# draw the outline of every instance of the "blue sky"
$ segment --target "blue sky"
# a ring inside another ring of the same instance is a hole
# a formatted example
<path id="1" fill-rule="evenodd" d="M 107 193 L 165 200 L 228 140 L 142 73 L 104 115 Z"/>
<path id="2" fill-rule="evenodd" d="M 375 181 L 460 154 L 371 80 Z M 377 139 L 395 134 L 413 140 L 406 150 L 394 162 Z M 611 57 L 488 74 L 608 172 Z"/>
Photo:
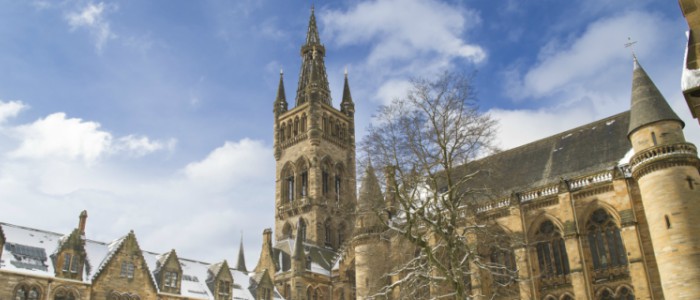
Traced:
<path id="1" fill-rule="evenodd" d="M 244 233 L 249 266 L 254 266 L 259 252 L 261 231 L 273 225 L 274 161 L 272 153 L 272 107 L 281 68 L 284 72 L 288 99 L 293 99 L 300 62 L 299 49 L 305 37 L 311 1 L 10 1 L 0 0 L 0 204 L 0 221 L 62 232 L 75 228 L 80 210 L 88 209 L 88 237 L 108 242 L 134 229 L 143 248 L 163 252 L 175 247 L 180 255 L 211 262 L 235 258 L 239 237 Z M 475 84 L 482 109 L 500 121 L 499 143 L 502 148 L 511 148 L 628 109 L 632 66 L 630 50 L 623 47 L 631 36 L 641 63 L 686 124 L 686 135 L 691 142 L 700 141 L 700 127 L 691 119 L 680 92 L 680 77 L 687 26 L 675 1 L 628 0 L 540 1 L 499 1 L 377 0 L 373 1 L 327 1 L 315 3 L 322 41 L 327 49 L 326 64 L 335 106 L 341 98 L 343 71 L 347 67 L 356 110 L 359 141 L 377 106 L 403 94 L 411 77 L 429 77 L 445 70 L 476 72 Z"/>

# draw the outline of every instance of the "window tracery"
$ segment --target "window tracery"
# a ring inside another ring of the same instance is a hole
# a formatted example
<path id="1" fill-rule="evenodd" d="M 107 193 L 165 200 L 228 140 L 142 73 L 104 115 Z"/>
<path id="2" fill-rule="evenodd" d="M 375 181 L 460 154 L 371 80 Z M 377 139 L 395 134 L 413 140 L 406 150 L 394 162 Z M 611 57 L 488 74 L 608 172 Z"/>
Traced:
<path id="1" fill-rule="evenodd" d="M 611 275 L 622 275 L 626 268 L 627 264 L 627 260 L 625 248 L 621 238 L 620 231 L 618 227 L 610 215 L 604 209 L 600 208 L 592 213 L 586 225 L 588 247 L 592 262 L 594 271 L 594 277 L 598 278 L 603 277 L 608 277 Z"/>
<path id="2" fill-rule="evenodd" d="M 565 242 L 558 228 L 549 219 L 541 223 L 535 235 L 535 249 L 539 267 L 540 277 L 544 286 L 560 285 L 569 281 L 566 277 L 570 271 L 567 252 L 566 251 Z"/>

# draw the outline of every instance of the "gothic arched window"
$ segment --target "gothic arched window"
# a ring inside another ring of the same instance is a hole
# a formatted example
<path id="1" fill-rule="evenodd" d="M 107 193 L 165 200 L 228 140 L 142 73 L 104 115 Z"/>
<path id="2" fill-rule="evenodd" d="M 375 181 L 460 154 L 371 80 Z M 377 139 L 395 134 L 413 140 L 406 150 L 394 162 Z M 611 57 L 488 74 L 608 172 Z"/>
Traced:
<path id="1" fill-rule="evenodd" d="M 593 266 L 596 271 L 627 265 L 627 259 L 625 249 L 621 238 L 619 229 L 609 214 L 602 208 L 595 211 L 589 219 L 586 226 L 589 249 L 592 258 Z"/>
<path id="2" fill-rule="evenodd" d="M 38 287 L 34 286 L 20 285 L 15 291 L 15 300 L 37 300 L 41 298 L 41 293 Z"/>
<path id="3" fill-rule="evenodd" d="M 551 278 L 569 274 L 570 270 L 569 267 L 568 258 L 564 241 L 561 234 L 556 226 L 551 221 L 547 220 L 540 225 L 535 235 L 536 247 L 535 245 L 540 273 L 541 278 Z M 551 282 L 555 284 L 560 282 Z"/>
<path id="4" fill-rule="evenodd" d="M 306 132 L 307 124 L 306 126 L 307 119 L 306 114 L 303 114 L 300 121 L 300 128 L 302 133 L 304 133 Z"/>
<path id="5" fill-rule="evenodd" d="M 59 288 L 54 295 L 54 300 L 75 300 L 78 298 L 75 293 L 71 291 L 64 288 Z"/>
<path id="6" fill-rule="evenodd" d="M 491 248 L 490 255 L 490 261 L 494 264 L 494 268 L 493 273 L 494 281 L 500 285 L 506 285 L 512 282 L 515 278 L 514 274 L 516 269 L 517 269 L 513 253 L 510 249 L 503 247 L 499 246 L 495 246 Z"/>
<path id="7" fill-rule="evenodd" d="M 303 219 L 300 219 L 299 224 L 300 227 L 299 232 L 300 236 L 301 234 L 301 239 L 302 241 L 306 241 L 306 231 L 307 229 L 306 224 Z"/>
<path id="8" fill-rule="evenodd" d="M 626 287 L 622 287 L 618 292 L 616 299 L 623 300 L 635 300 L 635 298 L 634 294 L 630 289 Z"/>
<path id="9" fill-rule="evenodd" d="M 325 245 L 327 246 L 331 246 L 332 244 L 332 231 L 331 224 L 330 220 L 326 220 L 324 223 L 324 237 Z"/>

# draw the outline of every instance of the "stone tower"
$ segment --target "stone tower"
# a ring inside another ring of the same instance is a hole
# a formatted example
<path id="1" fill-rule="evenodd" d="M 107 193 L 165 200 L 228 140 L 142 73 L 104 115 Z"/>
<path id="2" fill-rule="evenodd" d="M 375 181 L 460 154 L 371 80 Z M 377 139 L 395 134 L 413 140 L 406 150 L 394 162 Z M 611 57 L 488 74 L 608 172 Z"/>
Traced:
<path id="1" fill-rule="evenodd" d="M 700 223 L 697 219 L 700 214 L 700 177 L 698 170 L 700 163 L 695 146 L 686 142 L 682 130 L 684 124 L 670 107 L 662 95 L 635 58 L 634 65 L 631 101 L 631 113 L 628 137 L 631 142 L 635 153 L 630 162 L 632 174 L 638 183 L 653 245 L 654 252 L 658 265 L 663 291 L 666 299 L 700 299 Z"/>
<path id="2" fill-rule="evenodd" d="M 358 200 L 357 215 L 353 243 L 355 254 L 356 298 L 360 300 L 369 299 L 383 299 L 376 296 L 380 289 L 384 286 L 382 277 L 387 275 L 386 271 L 390 265 L 389 250 L 386 240 L 381 238 L 383 226 L 379 217 L 378 213 L 385 210 L 382 193 L 371 162 L 366 169 L 360 188 Z"/>
<path id="3" fill-rule="evenodd" d="M 342 103 L 339 110 L 333 107 L 324 61 L 325 49 L 320 40 L 313 9 L 312 7 L 305 44 L 301 48 L 302 61 L 294 107 L 288 108 L 282 75 L 281 73 L 277 95 L 274 105 L 274 155 L 276 160 L 275 227 L 275 237 L 277 241 L 294 238 L 298 231 L 302 236 L 301 240 L 308 244 L 336 249 L 347 239 L 352 231 L 356 196 L 355 166 L 354 104 L 351 96 L 346 72 Z"/>

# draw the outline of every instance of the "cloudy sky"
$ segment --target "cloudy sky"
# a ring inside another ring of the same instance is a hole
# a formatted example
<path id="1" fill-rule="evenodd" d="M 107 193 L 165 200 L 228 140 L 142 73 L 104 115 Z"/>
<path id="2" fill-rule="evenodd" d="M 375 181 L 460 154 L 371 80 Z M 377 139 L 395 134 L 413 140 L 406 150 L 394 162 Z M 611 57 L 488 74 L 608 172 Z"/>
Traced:
<path id="1" fill-rule="evenodd" d="M 134 229 L 143 249 L 164 252 L 174 247 L 181 256 L 207 261 L 235 260 L 238 242 L 243 233 L 249 268 L 255 265 L 260 248 L 262 230 L 273 225 L 274 161 L 272 153 L 272 107 L 280 69 L 284 69 L 288 100 L 293 97 L 300 63 L 299 48 L 304 39 L 311 1 L 20 1 L 0 0 L 0 208 L 0 221 L 65 233 L 76 226 L 78 213 L 85 208 L 89 213 L 87 233 L 89 238 L 108 242 Z M 623 46 L 631 37 L 641 63 L 687 125 L 686 134 L 691 142 L 700 142 L 700 126 L 690 117 L 679 88 L 686 26 L 676 1 L 641 0 L 523 1 L 372 0 L 368 1 L 317 1 L 316 10 L 335 105 L 341 99 L 343 70 L 347 67 L 357 110 L 358 133 L 361 137 L 376 107 L 404 93 L 409 77 L 434 75 L 444 70 L 477 71 L 475 82 L 482 109 L 500 120 L 499 144 L 503 148 L 513 147 L 628 109 L 632 66 L 631 51 Z"/>

